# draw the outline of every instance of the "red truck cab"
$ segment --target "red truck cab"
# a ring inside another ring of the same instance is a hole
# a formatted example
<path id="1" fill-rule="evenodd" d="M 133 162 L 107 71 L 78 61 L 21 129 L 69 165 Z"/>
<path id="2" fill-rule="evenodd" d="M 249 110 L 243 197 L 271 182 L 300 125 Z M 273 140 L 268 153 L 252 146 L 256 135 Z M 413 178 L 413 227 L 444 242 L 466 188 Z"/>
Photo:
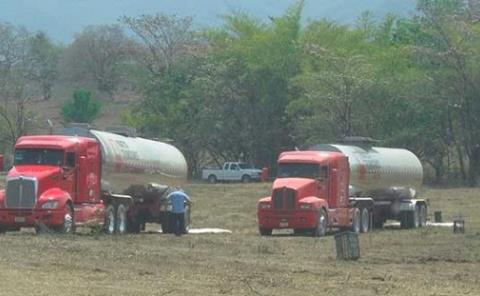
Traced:
<path id="1" fill-rule="evenodd" d="M 336 152 L 304 151 L 283 152 L 279 157 L 277 177 L 273 184 L 272 195 L 259 200 L 257 206 L 257 215 L 260 235 L 271 235 L 273 229 L 281 229 L 288 228 L 293 229 L 295 233 L 311 232 L 315 236 L 323 236 L 329 228 L 348 228 L 355 224 L 353 219 L 360 219 L 359 209 L 351 206 L 349 199 L 349 166 L 348 159 L 344 154 Z"/>
<path id="2" fill-rule="evenodd" d="M 100 178 L 101 171 L 100 150 L 98 143 L 93 139 L 80 137 L 58 136 L 31 136 L 21 137 L 17 142 L 15 147 L 14 164 L 6 176 L 6 189 L 0 192 L 0 233 L 9 230 L 18 230 L 22 227 L 35 227 L 38 231 L 43 226 L 62 232 L 73 232 L 75 224 L 80 225 L 87 223 L 103 223 L 105 208 L 101 199 Z"/>

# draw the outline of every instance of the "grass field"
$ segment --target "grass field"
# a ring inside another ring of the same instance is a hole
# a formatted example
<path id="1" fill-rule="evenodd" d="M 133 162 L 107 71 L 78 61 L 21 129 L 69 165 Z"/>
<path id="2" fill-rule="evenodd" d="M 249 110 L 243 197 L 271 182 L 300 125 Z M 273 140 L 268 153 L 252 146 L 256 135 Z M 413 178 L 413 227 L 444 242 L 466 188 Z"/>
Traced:
<path id="1" fill-rule="evenodd" d="M 258 236 L 256 225 L 256 200 L 270 191 L 270 184 L 232 185 L 190 184 L 187 189 L 195 201 L 192 215 L 193 227 L 217 227 L 231 229 L 233 234 L 216 234 L 188 235 L 180 238 L 156 233 L 158 226 L 149 224 L 150 232 L 138 235 L 110 236 L 85 232 L 71 236 L 45 235 L 38 236 L 29 230 L 0 236 L 0 295 L 315 295 L 480 295 L 480 189 L 425 190 L 424 195 L 430 202 L 430 219 L 434 210 L 442 210 L 445 221 L 461 215 L 466 221 L 466 234 L 453 234 L 451 228 L 431 227 L 415 230 L 386 229 L 361 236 L 361 258 L 355 262 L 338 262 L 335 257 L 334 239 L 332 235 L 323 238 L 299 237 L 284 234 L 266 238 Z"/>

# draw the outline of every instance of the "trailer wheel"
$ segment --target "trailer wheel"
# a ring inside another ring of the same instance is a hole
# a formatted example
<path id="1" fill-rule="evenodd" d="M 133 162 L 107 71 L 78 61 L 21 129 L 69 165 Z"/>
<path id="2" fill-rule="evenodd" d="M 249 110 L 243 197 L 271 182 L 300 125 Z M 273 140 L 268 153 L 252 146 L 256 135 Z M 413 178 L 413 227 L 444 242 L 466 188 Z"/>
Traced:
<path id="1" fill-rule="evenodd" d="M 362 208 L 361 211 L 361 227 L 360 231 L 363 233 L 367 233 L 369 231 L 370 227 L 370 211 L 367 209 L 369 208 Z"/>
<path id="2" fill-rule="evenodd" d="M 352 223 L 351 230 L 356 233 L 360 233 L 361 227 L 361 214 L 359 209 L 355 207 L 352 219 Z"/>
<path id="3" fill-rule="evenodd" d="M 0 234 L 2 234 L 6 233 L 6 228 L 5 227 L 0 225 Z"/>
<path id="4" fill-rule="evenodd" d="M 165 212 L 164 214 L 164 218 L 161 225 L 162 233 L 166 234 L 171 233 L 173 233 L 173 228 L 170 222 L 172 218 L 170 217 L 171 213 L 169 212 Z"/>
<path id="5" fill-rule="evenodd" d="M 117 208 L 116 215 L 116 219 L 115 232 L 118 234 L 125 234 L 127 231 L 127 207 L 123 204 L 119 204 Z"/>
<path id="6" fill-rule="evenodd" d="M 416 204 L 414 212 L 412 213 L 413 215 L 412 224 L 412 228 L 419 228 L 420 226 L 420 206 Z"/>
<path id="7" fill-rule="evenodd" d="M 264 227 L 259 227 L 259 232 L 261 236 L 271 236 L 272 232 L 272 229 L 262 228 Z"/>
<path id="8" fill-rule="evenodd" d="M 185 207 L 184 218 L 184 225 L 183 234 L 188 234 L 190 227 L 190 207 L 188 205 Z"/>
<path id="9" fill-rule="evenodd" d="M 105 214 L 105 218 L 104 229 L 106 234 L 114 234 L 115 232 L 115 208 L 113 204 L 109 204 L 106 209 Z"/>
<path id="10" fill-rule="evenodd" d="M 316 237 L 320 237 L 325 236 L 327 229 L 327 217 L 326 213 L 324 209 L 321 209 L 318 214 L 318 218 L 317 225 L 313 232 L 313 236 Z"/>
<path id="11" fill-rule="evenodd" d="M 420 227 L 424 227 L 426 226 L 427 218 L 427 206 L 424 204 L 420 204 L 419 207 L 419 225 Z"/>
<path id="12" fill-rule="evenodd" d="M 217 179 L 215 175 L 209 175 L 208 178 L 208 182 L 211 184 L 215 184 L 217 181 Z"/>

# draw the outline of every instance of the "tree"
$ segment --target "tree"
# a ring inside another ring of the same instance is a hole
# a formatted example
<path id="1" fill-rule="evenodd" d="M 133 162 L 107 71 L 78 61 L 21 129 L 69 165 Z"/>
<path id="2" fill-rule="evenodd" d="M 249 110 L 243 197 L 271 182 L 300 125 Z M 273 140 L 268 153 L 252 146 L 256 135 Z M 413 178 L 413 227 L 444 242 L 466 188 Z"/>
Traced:
<path id="1" fill-rule="evenodd" d="M 0 126 L 0 131 L 5 148 L 11 148 L 18 137 L 26 133 L 33 126 L 33 114 L 28 111 L 28 106 L 37 90 L 29 78 L 31 76 L 29 71 L 31 68 L 29 54 L 30 50 L 29 43 L 31 35 L 28 31 L 21 27 L 15 27 L 6 23 L 0 23 L 0 119 L 2 123 Z"/>
<path id="2" fill-rule="evenodd" d="M 100 111 L 101 106 L 99 102 L 91 99 L 91 93 L 87 91 L 83 90 L 74 91 L 72 100 L 68 101 L 62 106 L 61 111 L 61 115 L 64 122 L 87 123 L 93 122 L 98 115 Z"/>
<path id="3" fill-rule="evenodd" d="M 29 78 L 39 84 L 44 100 L 50 99 L 53 85 L 58 75 L 58 71 L 57 69 L 60 50 L 57 48 L 43 32 L 40 32 L 30 38 L 29 52 L 28 54 L 30 70 L 29 71 Z"/>
<path id="4" fill-rule="evenodd" d="M 121 81 L 123 73 L 122 65 L 127 62 L 130 43 L 125 36 L 121 27 L 117 25 L 88 26 L 79 34 L 75 38 L 72 44 L 67 48 L 63 58 L 63 68 L 66 76 L 75 84 L 88 85 L 91 83 L 100 91 L 105 93 L 112 99 Z"/>

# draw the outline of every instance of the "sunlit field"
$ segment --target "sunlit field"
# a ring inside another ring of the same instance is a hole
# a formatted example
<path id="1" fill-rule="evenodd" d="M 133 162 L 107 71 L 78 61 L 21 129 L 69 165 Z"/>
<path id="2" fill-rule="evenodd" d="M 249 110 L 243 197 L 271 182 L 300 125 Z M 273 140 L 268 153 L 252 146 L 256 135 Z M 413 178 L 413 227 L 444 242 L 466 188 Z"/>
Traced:
<path id="1" fill-rule="evenodd" d="M 229 229 L 233 234 L 192 234 L 181 237 L 157 233 L 159 225 L 149 224 L 147 232 L 139 235 L 109 236 L 86 230 L 72 236 L 50 235 L 36 235 L 29 229 L 0 235 L 0 295 L 315 295 L 480 295 L 480 189 L 425 189 L 422 195 L 430 201 L 429 218 L 433 221 L 433 211 L 441 210 L 445 221 L 459 216 L 466 220 L 466 234 L 454 234 L 449 227 L 429 227 L 416 230 L 389 228 L 360 236 L 361 258 L 353 262 L 337 261 L 333 234 L 323 238 L 290 235 L 287 231 L 268 237 L 259 237 L 256 225 L 256 200 L 269 194 L 271 184 L 191 184 L 186 188 L 194 201 L 192 213 L 192 228 L 215 227 Z"/>

